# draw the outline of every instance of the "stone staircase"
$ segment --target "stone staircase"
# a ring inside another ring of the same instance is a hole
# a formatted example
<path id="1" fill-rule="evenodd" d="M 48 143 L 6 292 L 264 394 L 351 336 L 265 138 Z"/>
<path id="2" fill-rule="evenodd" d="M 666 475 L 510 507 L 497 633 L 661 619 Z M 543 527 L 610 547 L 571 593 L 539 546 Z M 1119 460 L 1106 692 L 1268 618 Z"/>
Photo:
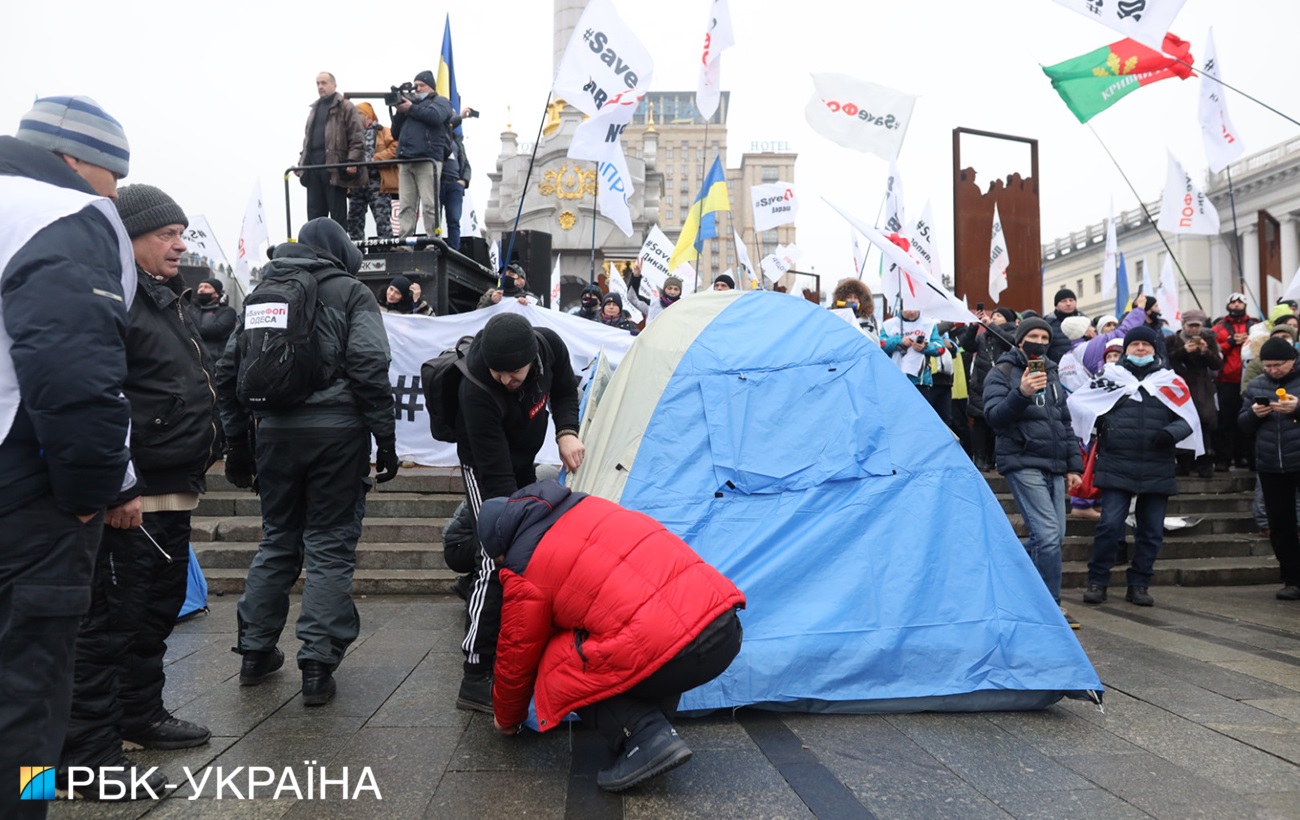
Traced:
<path id="1" fill-rule="evenodd" d="M 442 557 L 441 528 L 464 495 L 458 470 L 443 468 L 403 469 L 397 478 L 371 492 L 357 557 L 353 594 L 451 594 L 456 575 L 446 567 Z M 1182 494 L 1170 500 L 1169 515 L 1201 518 L 1195 527 L 1168 532 L 1156 568 L 1155 585 L 1211 586 L 1277 583 L 1279 571 L 1268 542 L 1258 530 L 1249 512 L 1255 477 L 1251 473 L 1238 471 L 1209 480 L 1180 478 Z M 259 498 L 225 481 L 219 465 L 208 476 L 209 492 L 203 497 L 193 520 L 193 544 L 213 594 L 239 594 L 261 536 Z M 1063 587 L 1083 588 L 1096 521 L 1069 517 L 1063 551 Z M 1019 536 L 1026 531 L 1004 480 L 994 473 L 985 477 Z M 1111 583 L 1123 587 L 1123 570 L 1118 568 Z"/>

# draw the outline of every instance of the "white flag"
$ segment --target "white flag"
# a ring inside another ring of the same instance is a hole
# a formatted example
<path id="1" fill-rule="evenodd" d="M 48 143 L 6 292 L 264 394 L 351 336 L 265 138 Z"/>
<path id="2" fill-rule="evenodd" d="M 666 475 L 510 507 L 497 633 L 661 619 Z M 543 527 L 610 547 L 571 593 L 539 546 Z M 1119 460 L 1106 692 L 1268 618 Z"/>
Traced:
<path id="1" fill-rule="evenodd" d="M 259 181 L 255 185 L 248 202 L 242 224 L 234 272 L 234 276 L 245 295 L 250 291 L 250 283 L 251 269 L 255 266 L 260 267 L 266 260 L 266 250 L 269 245 L 269 240 Z"/>
<path id="2" fill-rule="evenodd" d="M 1300 268 L 1298 268 L 1282 297 L 1283 300 L 1300 299 Z"/>
<path id="3" fill-rule="evenodd" d="M 1199 117 L 1206 154 L 1210 170 L 1215 173 L 1220 172 L 1244 153 L 1245 147 L 1239 138 L 1226 109 L 1225 88 L 1219 81 L 1220 73 L 1211 29 L 1207 35 L 1205 53 L 1200 71 L 1201 77 L 1199 111 Z"/>
<path id="4" fill-rule="evenodd" d="M 794 183 L 779 181 L 775 183 L 755 185 L 751 187 L 751 200 L 754 216 L 754 231 L 759 232 L 769 230 L 795 221 L 799 206 Z"/>
<path id="5" fill-rule="evenodd" d="M 733 230 L 733 238 L 737 262 L 744 274 L 751 284 L 751 289 L 761 289 L 761 284 L 758 279 L 758 275 L 755 270 L 750 259 L 746 246 L 739 232 Z"/>
<path id="6" fill-rule="evenodd" d="M 1077 12 L 1151 48 L 1160 51 L 1165 36 L 1186 0 L 1110 0 L 1055 0 L 1058 4 Z"/>
<path id="7" fill-rule="evenodd" d="M 910 226 L 904 235 L 908 238 L 912 246 L 912 253 L 921 259 L 925 263 L 930 274 L 935 281 L 942 281 L 942 270 L 937 241 L 934 235 L 934 226 L 931 203 L 927 201 L 920 218 Z"/>
<path id="8" fill-rule="evenodd" d="M 489 249 L 489 254 L 492 270 L 499 273 L 501 271 L 500 256 L 500 246 L 497 240 L 494 239 Z"/>
<path id="9" fill-rule="evenodd" d="M 554 310 L 558 311 L 562 310 L 560 303 L 561 299 L 561 257 L 557 255 L 551 276 L 550 287 L 551 285 L 550 307 Z"/>
<path id="10" fill-rule="evenodd" d="M 1117 287 L 1117 274 L 1118 252 L 1116 235 L 1113 214 L 1113 200 L 1107 224 L 1106 240 L 1102 274 L 1102 298 L 1113 296 Z"/>
<path id="11" fill-rule="evenodd" d="M 1149 261 L 1149 257 L 1144 256 L 1143 261 L 1143 270 L 1141 280 L 1141 293 L 1145 296 L 1155 296 L 1156 291 L 1152 281 L 1151 271 L 1153 271 Z"/>
<path id="12" fill-rule="evenodd" d="M 205 217 L 199 213 L 193 216 L 187 215 L 189 225 L 183 232 L 182 237 L 189 252 L 209 259 L 213 265 L 220 264 L 228 264 L 226 257 Z"/>
<path id="13" fill-rule="evenodd" d="M 1156 296 L 1161 314 L 1169 323 L 1170 327 L 1176 330 L 1181 328 L 1181 311 L 1179 303 L 1179 294 L 1174 272 L 1172 257 L 1166 253 L 1161 273 L 1160 288 Z"/>
<path id="14" fill-rule="evenodd" d="M 696 292 L 698 287 L 698 274 L 694 267 L 688 262 L 681 262 L 672 273 L 683 282 L 683 294 L 692 293 Z"/>
<path id="15" fill-rule="evenodd" d="M 813 74 L 814 92 L 805 109 L 806 118 L 810 126 L 822 136 L 846 148 L 872 153 L 891 161 L 896 159 L 917 97 L 893 89 L 838 74 Z"/>
<path id="16" fill-rule="evenodd" d="M 901 172 L 896 162 L 891 162 L 886 190 L 885 219 L 884 227 L 887 233 L 902 233 L 905 222 L 905 207 Z"/>
<path id="17" fill-rule="evenodd" d="M 989 293 L 992 300 L 997 303 L 1008 282 L 1007 271 L 1009 267 L 1009 256 L 1005 236 L 996 202 L 993 214 L 991 241 L 989 279 Z"/>
<path id="18" fill-rule="evenodd" d="M 696 96 L 696 107 L 701 115 L 706 121 L 712 118 L 717 108 L 720 98 L 720 57 L 722 51 L 734 45 L 734 38 L 728 0 L 711 0 L 705 35 Z"/>
<path id="19" fill-rule="evenodd" d="M 482 234 L 478 211 L 470 191 L 466 189 L 463 196 L 462 207 L 462 213 L 460 223 L 461 237 L 481 237 Z"/>
<path id="20" fill-rule="evenodd" d="M 1220 227 L 1220 220 L 1217 209 L 1203 192 L 1198 189 L 1179 161 L 1169 152 L 1168 157 L 1168 167 L 1167 178 L 1157 225 L 1160 230 L 1180 234 L 1218 235 Z"/>
<path id="21" fill-rule="evenodd" d="M 641 266 L 642 281 L 652 287 L 652 295 L 657 296 L 662 289 L 664 281 L 671 273 L 669 262 L 675 245 L 673 244 L 656 224 L 650 230 L 638 256 Z"/>
<path id="22" fill-rule="evenodd" d="M 856 230 L 850 227 L 851 240 L 855 277 L 861 280 L 865 263 L 865 257 L 860 246 L 859 235 Z"/>
<path id="23" fill-rule="evenodd" d="M 786 259 L 775 254 L 769 254 L 760 261 L 760 266 L 763 276 L 770 282 L 774 284 L 787 272 L 794 266 Z"/>

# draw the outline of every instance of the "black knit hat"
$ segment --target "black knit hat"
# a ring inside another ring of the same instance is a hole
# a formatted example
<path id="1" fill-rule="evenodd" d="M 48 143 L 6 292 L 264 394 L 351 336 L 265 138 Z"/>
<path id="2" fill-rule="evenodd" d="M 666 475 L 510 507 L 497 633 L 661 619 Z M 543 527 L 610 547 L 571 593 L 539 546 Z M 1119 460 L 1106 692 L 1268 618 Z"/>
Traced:
<path id="1" fill-rule="evenodd" d="M 424 70 L 415 75 L 414 81 L 419 82 L 423 82 L 431 88 L 436 88 L 437 85 L 435 75 L 429 70 Z"/>
<path id="2" fill-rule="evenodd" d="M 735 289 L 735 280 L 730 276 L 724 273 L 719 275 L 713 280 L 715 285 L 719 282 L 725 283 L 729 289 Z"/>
<path id="3" fill-rule="evenodd" d="M 210 285 L 218 295 L 224 294 L 224 285 L 219 279 L 213 278 L 206 279 L 201 283 Z"/>
<path id="4" fill-rule="evenodd" d="M 188 227 L 189 223 L 184 211 L 170 196 L 155 186 L 143 184 L 134 184 L 118 188 L 116 204 L 117 210 L 130 238 L 134 239 L 150 232 L 169 225 L 178 224 Z"/>
<path id="5" fill-rule="evenodd" d="M 1018 346 L 1030 331 L 1036 329 L 1045 330 L 1051 337 L 1052 331 L 1052 326 L 1042 319 L 1035 317 L 1021 320 L 1016 329 L 1015 340 Z"/>
<path id="6" fill-rule="evenodd" d="M 1155 346 L 1159 337 L 1156 331 L 1148 325 L 1140 325 L 1130 330 L 1125 334 L 1123 343 L 1125 351 L 1131 343 L 1135 341 L 1144 341 L 1153 346 Z"/>
<path id="7" fill-rule="evenodd" d="M 999 307 L 992 312 L 1001 314 L 1007 323 L 1015 323 L 1017 320 L 1017 316 L 1014 310 L 1007 307 Z"/>
<path id="8" fill-rule="evenodd" d="M 1261 348 L 1259 356 L 1261 361 L 1272 361 L 1293 360 L 1297 359 L 1298 353 L 1295 345 L 1282 338 L 1273 337 L 1265 341 Z"/>
<path id="9" fill-rule="evenodd" d="M 607 304 L 614 302 L 622 311 L 623 305 L 623 301 L 620 295 L 615 292 L 610 292 L 604 296 L 602 303 L 602 307 Z"/>
<path id="10" fill-rule="evenodd" d="M 501 372 L 512 372 L 532 363 L 538 352 L 536 332 L 526 319 L 515 313 L 504 313 L 491 317 L 481 333 L 477 343 L 484 362 L 489 369 Z"/>
<path id="11" fill-rule="evenodd" d="M 1064 299 L 1077 299 L 1076 294 L 1071 290 L 1067 288 L 1062 288 L 1056 292 L 1053 301 L 1053 305 L 1056 305 Z"/>

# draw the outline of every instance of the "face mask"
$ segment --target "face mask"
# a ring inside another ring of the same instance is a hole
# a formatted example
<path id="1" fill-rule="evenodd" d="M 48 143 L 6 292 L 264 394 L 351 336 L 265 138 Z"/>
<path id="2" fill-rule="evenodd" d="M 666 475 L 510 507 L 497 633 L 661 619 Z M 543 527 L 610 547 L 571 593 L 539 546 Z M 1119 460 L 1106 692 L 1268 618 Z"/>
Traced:
<path id="1" fill-rule="evenodd" d="M 217 298 L 217 294 L 213 293 L 202 293 L 197 295 L 198 302 L 203 305 L 207 305 L 213 303 Z"/>
<path id="2" fill-rule="evenodd" d="M 1140 356 L 1127 355 L 1127 358 L 1130 363 L 1140 367 L 1149 365 L 1153 363 L 1155 358 L 1154 355 Z"/>
<path id="3" fill-rule="evenodd" d="M 594 308 L 598 305 L 598 301 L 595 298 L 585 297 L 581 300 L 583 306 L 587 308 Z"/>
<path id="4" fill-rule="evenodd" d="M 1049 346 L 1047 343 L 1027 342 L 1023 342 L 1021 348 L 1026 355 L 1031 358 L 1041 358 L 1046 355 Z"/>
<path id="5" fill-rule="evenodd" d="M 412 95 L 416 101 L 422 101 L 430 96 L 427 92 L 420 92 Z"/>
<path id="6" fill-rule="evenodd" d="M 1228 311 L 1229 315 L 1236 317 L 1242 317 L 1245 313 L 1245 308 L 1230 308 Z"/>

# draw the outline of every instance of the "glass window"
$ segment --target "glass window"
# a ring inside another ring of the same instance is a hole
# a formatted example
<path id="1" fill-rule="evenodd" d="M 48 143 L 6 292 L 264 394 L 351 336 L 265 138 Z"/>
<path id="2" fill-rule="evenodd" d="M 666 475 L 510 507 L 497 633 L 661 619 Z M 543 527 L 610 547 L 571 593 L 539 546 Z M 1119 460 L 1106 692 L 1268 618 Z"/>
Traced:
<path id="1" fill-rule="evenodd" d="M 672 176 L 675 172 L 675 166 L 672 164 L 668 164 L 666 167 L 666 171 L 667 175 Z"/>
<path id="2" fill-rule="evenodd" d="M 667 147 L 665 153 L 665 158 L 671 160 L 674 152 L 672 147 Z"/>
<path id="3" fill-rule="evenodd" d="M 1094 289 L 1096 292 L 1100 292 L 1102 288 L 1101 278 L 1101 274 L 1099 273 L 1094 275 Z"/>
<path id="4" fill-rule="evenodd" d="M 674 205 L 674 195 L 670 193 L 666 195 L 666 204 L 670 206 Z"/>
<path id="5" fill-rule="evenodd" d="M 768 166 L 763 166 L 762 171 L 761 178 L 763 182 L 768 183 L 778 181 L 778 170 L 776 167 Z"/>
<path id="6" fill-rule="evenodd" d="M 1075 293 L 1080 295 L 1084 293 L 1083 285 L 1084 281 L 1083 279 L 1077 279 Z"/>

